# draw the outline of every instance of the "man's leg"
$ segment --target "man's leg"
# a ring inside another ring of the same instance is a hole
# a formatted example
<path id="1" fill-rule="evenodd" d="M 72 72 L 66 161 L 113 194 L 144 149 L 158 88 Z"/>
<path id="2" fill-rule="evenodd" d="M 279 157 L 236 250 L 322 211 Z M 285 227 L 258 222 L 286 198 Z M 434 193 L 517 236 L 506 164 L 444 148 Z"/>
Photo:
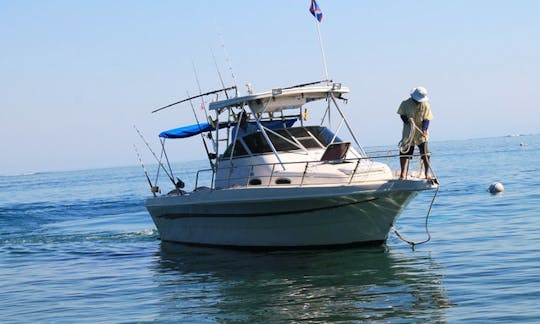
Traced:
<path id="1" fill-rule="evenodd" d="M 429 143 L 425 142 L 419 145 L 420 154 L 424 164 L 425 176 L 426 179 L 431 179 L 430 172 L 430 153 L 428 148 L 428 144 Z"/>
<path id="2" fill-rule="evenodd" d="M 412 144 L 408 152 L 402 153 L 404 152 L 400 152 L 400 164 L 401 168 L 400 179 L 406 179 L 408 171 L 409 164 L 409 160 L 411 159 L 414 152 L 414 147 Z"/>
<path id="3" fill-rule="evenodd" d="M 401 168 L 400 179 L 405 179 L 406 177 L 406 171 L 408 167 L 408 162 L 409 158 L 407 157 L 400 157 L 400 164 Z"/>

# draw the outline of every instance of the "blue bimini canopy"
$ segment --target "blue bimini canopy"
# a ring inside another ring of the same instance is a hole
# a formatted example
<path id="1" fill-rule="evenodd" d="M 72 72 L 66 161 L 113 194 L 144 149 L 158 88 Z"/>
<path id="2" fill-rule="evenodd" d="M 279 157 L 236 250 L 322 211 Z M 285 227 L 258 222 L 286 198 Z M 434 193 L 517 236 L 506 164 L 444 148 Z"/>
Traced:
<path id="1" fill-rule="evenodd" d="M 201 133 L 216 130 L 211 124 L 207 123 L 200 123 L 202 124 L 197 124 L 185 126 L 169 130 L 164 131 L 159 134 L 159 137 L 172 139 L 177 138 L 185 138 L 200 134 Z M 291 119 L 282 120 L 264 121 L 260 122 L 264 127 L 272 129 L 286 128 L 291 127 L 294 123 L 298 119 L 295 118 Z M 255 122 L 248 122 L 244 129 L 241 128 L 242 132 L 239 133 L 239 136 L 256 131 L 257 126 Z M 220 123 L 219 127 L 220 129 L 229 126 L 236 126 L 237 123 L 233 123 L 229 124 L 225 123 Z M 236 129 L 233 129 L 233 134 L 236 134 Z"/>
<path id="2" fill-rule="evenodd" d="M 161 132 L 158 137 L 165 138 L 185 138 L 200 134 L 201 133 L 214 130 L 214 127 L 208 123 L 200 123 L 202 124 L 197 124 L 185 126 L 165 131 Z"/>

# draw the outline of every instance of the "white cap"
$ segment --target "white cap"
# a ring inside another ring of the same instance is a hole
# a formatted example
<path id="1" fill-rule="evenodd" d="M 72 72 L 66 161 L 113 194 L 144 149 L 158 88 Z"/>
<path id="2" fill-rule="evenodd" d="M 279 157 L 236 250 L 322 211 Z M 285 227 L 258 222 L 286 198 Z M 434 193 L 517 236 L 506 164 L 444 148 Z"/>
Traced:
<path id="1" fill-rule="evenodd" d="M 411 98 L 418 102 L 424 102 L 429 100 L 428 95 L 427 97 L 427 92 L 426 88 L 420 86 L 413 89 L 410 94 Z"/>

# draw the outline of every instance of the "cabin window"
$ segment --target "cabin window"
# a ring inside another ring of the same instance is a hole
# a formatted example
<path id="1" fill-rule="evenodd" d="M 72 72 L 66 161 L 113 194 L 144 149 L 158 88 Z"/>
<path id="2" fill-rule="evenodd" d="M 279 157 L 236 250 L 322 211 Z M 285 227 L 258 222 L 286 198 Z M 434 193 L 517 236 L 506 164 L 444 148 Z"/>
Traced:
<path id="1" fill-rule="evenodd" d="M 258 132 L 244 137 L 243 139 L 250 151 L 254 154 L 260 154 L 273 152 L 270 146 L 266 141 L 262 133 Z M 277 151 L 285 151 L 298 150 L 299 147 L 268 131 L 266 133 L 272 144 Z M 280 131 L 277 132 L 277 133 L 293 142 L 289 135 Z"/>
<path id="2" fill-rule="evenodd" d="M 300 150 L 300 147 L 292 143 L 298 142 L 304 147 L 308 149 L 313 148 L 325 148 L 330 142 L 334 136 L 333 132 L 324 127 L 314 126 L 308 127 L 299 127 L 275 130 L 273 131 L 281 136 L 279 136 L 269 131 L 266 132 L 277 152 Z M 263 136 L 262 132 L 257 132 L 244 136 L 241 140 L 237 140 L 233 154 L 233 157 L 240 156 L 244 156 L 249 154 L 246 148 L 253 154 L 260 154 L 271 153 L 272 149 Z M 224 153 L 223 157 L 229 157 L 232 146 L 231 144 Z M 337 136 L 333 142 L 342 142 L 342 140 Z M 289 141 L 285 140 L 284 138 L 288 139 Z"/>
<path id="3" fill-rule="evenodd" d="M 268 136 L 273 144 L 277 151 L 288 151 L 297 150 L 301 148 L 297 146 L 270 132 L 267 132 Z M 280 135 L 288 139 L 292 142 L 294 143 L 294 142 L 289 135 L 284 132 L 276 132 Z"/>
<path id="4" fill-rule="evenodd" d="M 240 140 L 236 140 L 238 141 L 235 141 L 234 148 L 233 157 L 239 156 L 243 156 L 248 155 L 248 153 L 244 147 Z M 233 147 L 233 144 L 231 144 L 224 153 L 223 156 L 223 157 L 227 158 L 230 157 L 231 151 Z"/>
<path id="5" fill-rule="evenodd" d="M 319 143 L 315 137 L 308 132 L 308 128 L 292 128 L 288 130 L 291 134 L 291 135 L 295 137 L 297 141 L 301 143 L 305 148 L 320 148 L 322 147 L 321 143 Z"/>
<path id="6" fill-rule="evenodd" d="M 325 127 L 322 127 L 312 126 L 310 127 L 306 127 L 307 130 L 311 133 L 325 146 L 327 146 L 332 140 L 335 134 L 329 129 Z M 336 142 L 344 142 L 338 137 L 337 136 L 334 140 L 334 144 Z"/>
<path id="7" fill-rule="evenodd" d="M 272 150 L 261 133 L 259 132 L 252 134 L 244 137 L 243 139 L 250 151 L 254 154 L 260 154 L 265 153 L 272 152 Z"/>

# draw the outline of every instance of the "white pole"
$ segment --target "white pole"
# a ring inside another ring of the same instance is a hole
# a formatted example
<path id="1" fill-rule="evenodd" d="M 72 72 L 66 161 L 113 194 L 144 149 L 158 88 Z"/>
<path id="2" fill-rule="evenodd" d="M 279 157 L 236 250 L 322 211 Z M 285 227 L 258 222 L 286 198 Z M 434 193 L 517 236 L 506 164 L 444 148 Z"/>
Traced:
<path id="1" fill-rule="evenodd" d="M 318 20 L 316 19 L 315 19 L 318 33 L 319 41 L 322 57 L 322 59 L 323 63 L 325 80 L 329 80 L 327 65 L 326 60 L 322 39 L 320 28 L 320 24 Z"/>

